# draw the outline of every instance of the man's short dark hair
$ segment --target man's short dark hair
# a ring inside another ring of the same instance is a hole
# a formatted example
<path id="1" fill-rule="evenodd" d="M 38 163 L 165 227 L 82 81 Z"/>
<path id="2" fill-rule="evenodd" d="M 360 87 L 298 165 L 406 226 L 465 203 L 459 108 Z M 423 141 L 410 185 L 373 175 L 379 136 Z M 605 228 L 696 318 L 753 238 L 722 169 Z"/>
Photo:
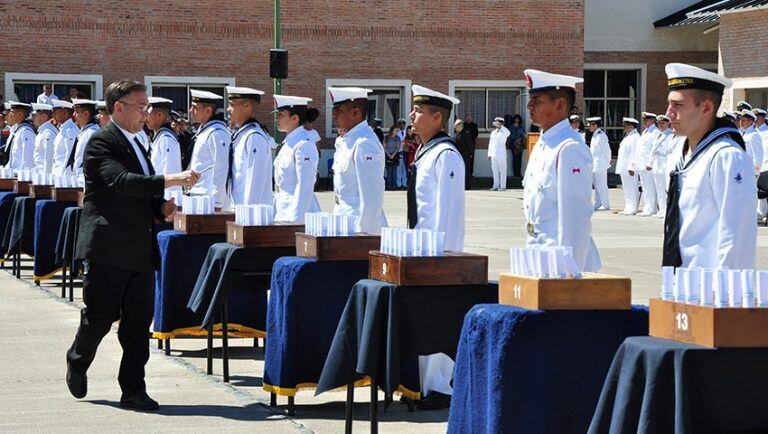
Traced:
<path id="1" fill-rule="evenodd" d="M 446 125 L 450 118 L 451 110 L 446 108 L 434 105 L 428 104 L 424 104 L 423 107 L 429 107 L 429 113 L 441 113 L 442 119 L 441 125 L 444 129 Z"/>
<path id="2" fill-rule="evenodd" d="M 564 98 L 566 100 L 566 104 L 569 109 L 569 114 L 575 102 L 575 91 L 568 89 L 554 89 L 552 90 L 544 91 L 553 101 L 560 98 Z"/>
<path id="3" fill-rule="evenodd" d="M 114 113 L 114 107 L 116 102 L 121 100 L 130 94 L 137 91 L 146 92 L 147 89 L 145 84 L 131 80 L 120 80 L 110 84 L 107 89 L 105 95 L 107 110 L 110 115 Z"/>
<path id="4" fill-rule="evenodd" d="M 703 100 L 708 100 L 712 101 L 715 109 L 715 113 L 720 106 L 722 101 L 722 94 L 713 91 L 700 89 L 693 89 L 692 92 L 694 103 L 697 107 Z"/>
<path id="5" fill-rule="evenodd" d="M 344 103 L 350 111 L 355 108 L 359 109 L 360 112 L 364 120 L 367 118 L 368 100 L 367 98 L 359 98 Z"/>

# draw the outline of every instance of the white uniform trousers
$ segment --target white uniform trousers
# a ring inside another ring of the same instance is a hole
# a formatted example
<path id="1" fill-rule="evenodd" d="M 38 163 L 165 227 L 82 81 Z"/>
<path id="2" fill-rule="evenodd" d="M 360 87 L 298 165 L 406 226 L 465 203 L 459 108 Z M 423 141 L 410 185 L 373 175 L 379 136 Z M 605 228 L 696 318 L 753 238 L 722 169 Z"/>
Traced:
<path id="1" fill-rule="evenodd" d="M 637 175 L 631 176 L 626 172 L 619 173 L 620 174 L 625 202 L 625 206 L 623 212 L 625 214 L 631 215 L 637 213 L 639 194 Z"/>
<path id="2" fill-rule="evenodd" d="M 491 157 L 491 166 L 493 177 L 493 188 L 502 190 L 506 189 L 507 177 L 507 161 L 506 150 L 498 156 Z"/>
<path id="3" fill-rule="evenodd" d="M 609 192 L 607 181 L 607 170 L 598 170 L 593 172 L 593 182 L 595 197 L 595 201 L 594 205 L 595 209 L 601 208 L 602 209 L 610 209 Z"/>
<path id="4" fill-rule="evenodd" d="M 659 211 L 656 207 L 657 202 L 656 197 L 656 191 L 654 175 L 651 171 L 645 170 L 641 170 L 639 171 L 641 186 L 642 184 L 642 195 L 644 199 L 643 211 L 642 215 L 647 216 L 655 214 Z"/>
<path id="5" fill-rule="evenodd" d="M 666 214 L 667 196 L 667 189 L 668 185 L 666 181 L 667 181 L 667 173 L 654 173 L 654 178 L 656 193 L 657 203 L 657 207 L 658 211 L 662 216 Z"/>
<path id="6" fill-rule="evenodd" d="M 450 384 L 453 376 L 455 362 L 450 357 L 443 353 L 437 353 L 426 356 L 419 356 L 419 371 L 422 397 L 426 397 L 430 391 L 434 391 L 448 395 L 452 395 L 453 388 Z"/>

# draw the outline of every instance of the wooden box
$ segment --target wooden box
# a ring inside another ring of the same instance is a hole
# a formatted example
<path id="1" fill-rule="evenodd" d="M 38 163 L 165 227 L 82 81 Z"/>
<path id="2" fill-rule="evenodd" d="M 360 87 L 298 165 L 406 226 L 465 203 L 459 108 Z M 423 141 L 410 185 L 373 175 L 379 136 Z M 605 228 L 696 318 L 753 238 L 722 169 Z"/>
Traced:
<path id="1" fill-rule="evenodd" d="M 176 213 L 174 217 L 174 229 L 188 234 L 223 234 L 227 232 L 227 222 L 234 221 L 235 217 L 234 213 L 221 213 L 202 215 Z"/>
<path id="2" fill-rule="evenodd" d="M 541 135 L 540 133 L 536 132 L 531 132 L 526 134 L 526 142 L 527 160 L 529 160 L 531 156 L 534 147 Z"/>
<path id="3" fill-rule="evenodd" d="M 29 186 L 29 196 L 33 198 L 42 199 L 52 199 L 52 185 L 37 185 L 33 184 Z"/>
<path id="4" fill-rule="evenodd" d="M 30 182 L 32 181 L 22 181 L 14 180 L 13 185 L 13 192 L 22 195 L 28 195 L 29 193 L 29 188 L 32 183 Z"/>
<path id="5" fill-rule="evenodd" d="M 371 251 L 369 258 L 369 278 L 383 281 L 402 286 L 430 286 L 488 284 L 488 257 L 469 253 L 446 251 L 443 256 L 429 257 L 405 257 L 386 254 L 379 251 Z"/>
<path id="6" fill-rule="evenodd" d="M 227 242 L 242 247 L 294 247 L 296 244 L 296 234 L 305 230 L 304 224 L 286 223 L 277 223 L 267 226 L 244 226 L 233 221 L 227 223 Z"/>
<path id="7" fill-rule="evenodd" d="M 566 278 L 554 279 L 501 273 L 499 283 L 499 303 L 522 307 L 527 309 L 556 310 L 626 310 L 631 308 L 631 282 L 629 278 L 591 273 L 584 273 L 581 279 Z"/>
<path id="8" fill-rule="evenodd" d="M 321 261 L 346 261 L 369 260 L 369 252 L 380 248 L 380 235 L 361 234 L 357 234 L 350 236 L 315 236 L 304 233 L 297 233 L 295 239 L 296 251 L 298 256 L 315 259 Z"/>
<path id="9" fill-rule="evenodd" d="M 79 193 L 82 193 L 82 188 L 61 188 L 53 187 L 51 195 L 52 199 L 57 201 L 64 202 L 79 202 Z"/>
<path id="10" fill-rule="evenodd" d="M 5 191 L 12 191 L 14 188 L 14 183 L 15 179 L 13 178 L 0 178 L 0 190 Z"/>
<path id="11" fill-rule="evenodd" d="M 768 308 L 720 308 L 708 307 L 655 299 L 650 299 L 649 334 L 652 336 L 711 347 L 725 348 L 768 347 Z"/>

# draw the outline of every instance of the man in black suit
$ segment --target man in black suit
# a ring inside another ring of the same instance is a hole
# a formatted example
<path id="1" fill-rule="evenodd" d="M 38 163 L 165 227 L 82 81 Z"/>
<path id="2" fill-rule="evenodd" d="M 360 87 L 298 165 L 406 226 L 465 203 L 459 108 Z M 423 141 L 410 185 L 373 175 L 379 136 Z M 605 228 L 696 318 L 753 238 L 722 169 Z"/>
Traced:
<path id="1" fill-rule="evenodd" d="M 113 83 L 108 87 L 105 97 L 111 121 L 92 136 L 86 145 L 84 159 L 85 194 L 77 244 L 77 258 L 83 260 L 84 274 L 83 288 L 85 308 L 81 312 L 81 321 L 74 341 L 67 353 L 67 384 L 73 396 L 80 399 L 87 394 L 87 370 L 94 358 L 98 345 L 116 320 L 120 320 L 118 338 L 123 350 L 118 379 L 122 392 L 120 406 L 141 410 L 155 410 L 159 405 L 147 395 L 144 380 L 144 367 L 149 358 L 148 335 L 153 312 L 154 273 L 159 257 L 154 224 L 157 220 L 172 220 L 177 204 L 163 199 L 163 189 L 174 186 L 193 186 L 199 178 L 199 173 L 190 171 L 162 176 L 155 175 L 148 155 L 136 137 L 147 118 L 148 101 L 145 84 L 127 80 Z"/>

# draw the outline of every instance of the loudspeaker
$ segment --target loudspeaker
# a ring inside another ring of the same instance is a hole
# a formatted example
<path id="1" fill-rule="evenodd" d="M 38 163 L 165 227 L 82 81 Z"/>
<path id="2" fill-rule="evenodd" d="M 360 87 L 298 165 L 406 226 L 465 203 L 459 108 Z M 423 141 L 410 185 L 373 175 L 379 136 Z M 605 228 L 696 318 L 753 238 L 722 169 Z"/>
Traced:
<path id="1" fill-rule="evenodd" d="M 287 50 L 283 49 L 270 49 L 270 78 L 276 78 L 283 79 L 288 77 L 288 54 Z"/>

